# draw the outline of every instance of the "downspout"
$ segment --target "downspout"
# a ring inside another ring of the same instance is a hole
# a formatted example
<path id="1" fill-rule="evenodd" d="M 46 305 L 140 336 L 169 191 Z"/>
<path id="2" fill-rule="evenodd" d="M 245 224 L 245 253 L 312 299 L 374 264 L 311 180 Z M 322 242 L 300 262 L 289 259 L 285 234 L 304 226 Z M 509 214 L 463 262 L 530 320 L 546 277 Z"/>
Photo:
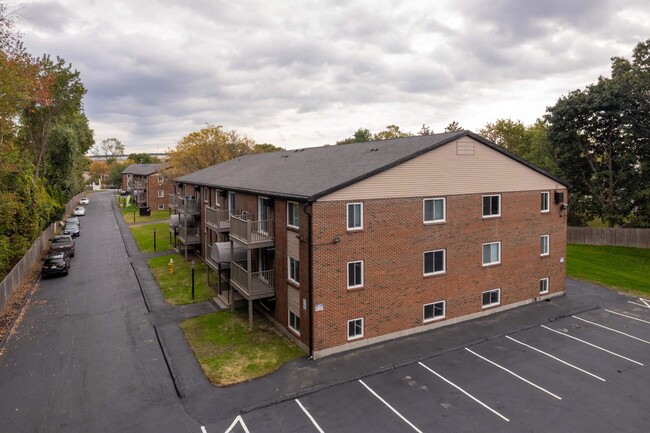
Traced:
<path id="1" fill-rule="evenodd" d="M 313 341 L 313 314 L 314 310 L 312 293 L 313 289 L 313 273 L 312 232 L 312 214 L 307 211 L 310 202 L 308 201 L 303 207 L 303 212 L 307 215 L 308 221 L 308 237 L 307 241 L 308 249 L 308 264 L 309 268 L 308 279 L 308 295 L 309 317 L 309 357 L 313 359 L 314 346 Z"/>

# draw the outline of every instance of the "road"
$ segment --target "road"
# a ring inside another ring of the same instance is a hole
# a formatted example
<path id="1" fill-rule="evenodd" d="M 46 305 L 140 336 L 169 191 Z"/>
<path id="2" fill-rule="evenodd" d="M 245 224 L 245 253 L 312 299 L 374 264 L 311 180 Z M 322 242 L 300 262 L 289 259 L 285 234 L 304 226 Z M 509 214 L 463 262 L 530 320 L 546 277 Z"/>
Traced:
<path id="1" fill-rule="evenodd" d="M 0 359 L 0 432 L 200 432 L 200 425 L 186 413 L 177 395 L 151 323 L 111 207 L 112 193 L 97 193 L 92 195 L 85 217 L 81 217 L 81 235 L 76 241 L 76 253 L 73 259 L 69 276 L 42 280 L 33 294 L 21 322 L 8 342 Z"/>

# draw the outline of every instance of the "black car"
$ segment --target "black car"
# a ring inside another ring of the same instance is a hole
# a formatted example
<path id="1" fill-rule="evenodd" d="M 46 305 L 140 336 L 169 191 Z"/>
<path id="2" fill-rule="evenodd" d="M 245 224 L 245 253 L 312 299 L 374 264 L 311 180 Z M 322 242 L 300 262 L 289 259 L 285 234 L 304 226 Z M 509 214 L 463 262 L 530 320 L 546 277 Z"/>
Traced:
<path id="1" fill-rule="evenodd" d="M 43 277 L 54 275 L 68 275 L 69 270 L 70 266 L 70 259 L 66 253 L 62 252 L 55 252 L 47 255 L 44 260 L 42 268 L 42 273 Z"/>
<path id="2" fill-rule="evenodd" d="M 77 237 L 81 234 L 80 233 L 79 225 L 73 223 L 67 222 L 64 227 L 63 232 L 63 234 L 72 236 L 73 237 Z"/>
<path id="3" fill-rule="evenodd" d="M 75 253 L 75 243 L 71 235 L 58 235 L 53 238 L 50 248 L 50 253 L 59 252 L 65 252 L 69 257 L 73 257 Z"/>

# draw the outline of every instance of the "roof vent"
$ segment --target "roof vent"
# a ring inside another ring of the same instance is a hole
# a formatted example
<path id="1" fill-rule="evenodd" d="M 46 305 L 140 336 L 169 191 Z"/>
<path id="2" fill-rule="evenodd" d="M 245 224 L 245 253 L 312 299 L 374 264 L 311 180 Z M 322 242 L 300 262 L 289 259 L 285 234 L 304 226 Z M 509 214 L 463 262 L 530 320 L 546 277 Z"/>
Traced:
<path id="1" fill-rule="evenodd" d="M 370 151 L 373 152 L 380 150 L 377 148 L 371 148 Z"/>
<path id="2" fill-rule="evenodd" d="M 286 154 L 282 154 L 281 157 L 284 158 L 288 158 L 288 155 Z"/>

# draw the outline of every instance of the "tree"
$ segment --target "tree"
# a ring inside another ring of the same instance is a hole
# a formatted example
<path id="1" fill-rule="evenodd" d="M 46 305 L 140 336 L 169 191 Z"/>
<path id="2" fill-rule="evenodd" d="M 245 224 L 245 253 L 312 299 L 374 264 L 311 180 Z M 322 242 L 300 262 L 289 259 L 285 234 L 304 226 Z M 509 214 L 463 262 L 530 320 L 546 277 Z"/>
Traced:
<path id="1" fill-rule="evenodd" d="M 271 144 L 267 143 L 262 143 L 264 144 L 255 144 L 253 147 L 253 153 L 259 153 L 272 152 L 285 150 L 284 148 L 275 146 Z"/>
<path id="2" fill-rule="evenodd" d="M 399 126 L 393 124 L 386 126 L 385 130 L 378 133 L 374 134 L 373 139 L 376 140 L 380 140 L 393 139 L 395 138 L 410 137 L 414 135 L 410 133 L 402 131 Z"/>
<path id="3" fill-rule="evenodd" d="M 93 182 L 100 183 L 105 180 L 109 173 L 109 166 L 107 162 L 103 161 L 93 161 L 89 168 L 89 173 L 90 177 Z"/>
<path id="4" fill-rule="evenodd" d="M 221 125 L 214 125 L 208 124 L 199 131 L 192 132 L 180 140 L 175 149 L 170 149 L 168 153 L 171 166 L 168 176 L 175 177 L 189 173 L 253 152 L 255 143 L 251 138 L 240 134 L 233 130 L 225 131 Z"/>
<path id="5" fill-rule="evenodd" d="M 354 132 L 353 136 L 343 140 L 335 142 L 338 145 L 347 144 L 359 142 L 367 142 L 372 140 L 373 136 L 368 129 L 359 128 L 358 130 Z"/>
<path id="6" fill-rule="evenodd" d="M 422 136 L 427 136 L 433 134 L 433 132 L 430 128 L 430 127 L 424 124 L 423 124 L 418 134 Z"/>
<path id="7" fill-rule="evenodd" d="M 122 171 L 126 169 L 131 163 L 127 161 L 123 162 L 116 161 L 111 165 L 109 167 L 108 180 L 109 184 L 114 185 L 121 185 L 122 181 Z"/>
<path id="8" fill-rule="evenodd" d="M 150 164 L 154 163 L 153 160 L 152 156 L 146 153 L 131 153 L 128 157 L 128 159 L 134 163 L 139 164 Z"/>
<path id="9" fill-rule="evenodd" d="M 460 126 L 460 125 L 457 121 L 453 121 L 445 127 L 444 132 L 459 132 L 464 130 L 464 128 Z"/>
<path id="10" fill-rule="evenodd" d="M 108 138 L 101 141 L 101 143 L 93 147 L 92 150 L 93 155 L 106 157 L 108 161 L 115 160 L 117 156 L 124 155 L 125 151 L 125 147 L 118 138 Z"/>
<path id="11" fill-rule="evenodd" d="M 583 90 L 576 90 L 560 98 L 554 106 L 547 109 L 546 119 L 549 124 L 549 140 L 558 158 L 558 162 L 564 176 L 573 186 L 573 195 L 580 198 L 574 209 L 586 220 L 597 216 L 612 227 L 633 219 L 647 208 L 647 194 L 643 191 L 647 186 L 650 154 L 650 40 L 638 44 L 634 51 L 632 61 L 620 58 L 612 58 L 612 74 L 610 78 L 600 77 L 597 82 L 589 85 Z"/>

